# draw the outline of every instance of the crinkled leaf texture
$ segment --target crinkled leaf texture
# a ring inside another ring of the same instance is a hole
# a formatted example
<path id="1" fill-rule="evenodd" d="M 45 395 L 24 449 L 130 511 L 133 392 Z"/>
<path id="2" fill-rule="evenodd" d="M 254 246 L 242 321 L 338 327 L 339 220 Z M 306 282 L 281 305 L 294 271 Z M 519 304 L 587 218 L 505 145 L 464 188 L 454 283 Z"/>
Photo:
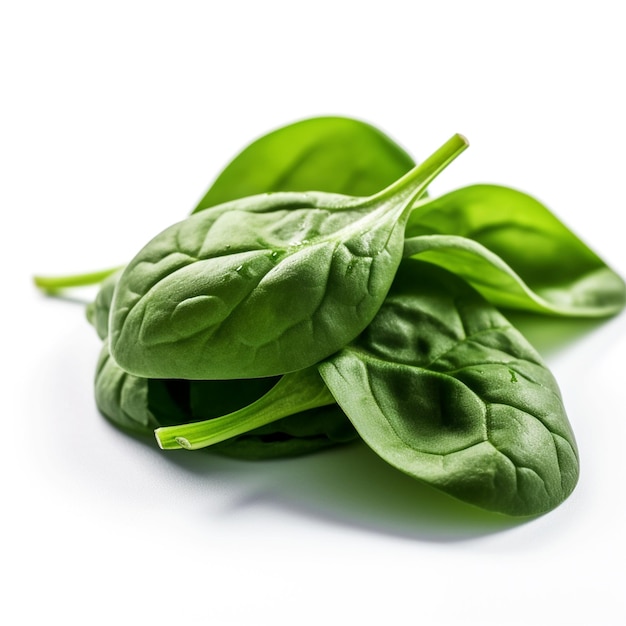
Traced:
<path id="1" fill-rule="evenodd" d="M 115 290 L 121 274 L 121 270 L 118 270 L 105 278 L 102 282 L 94 301 L 87 306 L 86 314 L 89 322 L 93 325 L 100 339 L 104 340 L 108 335 L 110 310 Z"/>
<path id="2" fill-rule="evenodd" d="M 148 244 L 124 270 L 114 297 L 110 324 L 111 352 L 118 363 L 128 371 L 141 376 L 160 378 L 218 379 L 270 376 L 305 368 L 331 354 L 353 338 L 370 322 L 385 296 L 402 254 L 404 224 L 382 212 L 346 209 L 336 198 L 325 194 L 290 194 L 285 193 L 246 199 L 202 211 L 167 229 Z"/>
<path id="3" fill-rule="evenodd" d="M 403 252 L 405 222 L 414 202 L 441 171 L 468 146 L 466 138 L 456 134 L 421 164 L 375 196 L 360 198 L 320 192 L 263 194 L 208 208 L 167 229 L 147 244 L 123 271 L 114 295 L 109 323 L 111 355 L 124 370 L 140 376 L 159 378 L 220 379 L 272 376 L 307 368 L 344 346 L 364 329 L 377 312 L 389 288 Z"/>
<path id="4" fill-rule="evenodd" d="M 101 413 L 117 426 L 138 435 L 152 436 L 158 429 L 213 419 L 241 410 L 265 396 L 273 394 L 276 383 L 284 377 L 275 377 L 251 379 L 211 380 L 152 379 L 135 376 L 123 370 L 110 356 L 107 339 L 109 309 L 116 283 L 120 275 L 119 271 L 103 282 L 94 302 L 88 309 L 88 318 L 104 341 L 96 368 L 95 385 L 96 404 Z M 294 404 L 292 412 L 284 411 L 284 417 L 211 446 L 211 452 L 242 459 L 256 460 L 303 455 L 333 446 L 351 442 L 359 436 L 339 406 L 334 403 L 302 411 Z M 319 396 L 319 389 L 314 385 L 310 392 L 305 389 L 300 390 L 303 395 Z"/>
<path id="5" fill-rule="evenodd" d="M 121 369 L 111 357 L 106 340 L 102 347 L 96 369 L 95 384 L 95 399 L 97 407 L 103 415 L 118 426 L 137 434 L 145 434 L 150 433 L 160 425 L 149 408 L 148 397 L 148 379 L 137 377 L 130 374 Z"/>
<path id="6" fill-rule="evenodd" d="M 456 190 L 441 197 L 421 203 L 411 213 L 406 231 L 405 256 L 415 256 L 447 268 L 467 280 L 491 302 L 498 306 L 560 316 L 601 317 L 618 313 L 626 304 L 626 288 L 622 279 L 540 202 L 526 194 L 510 188 L 493 185 L 475 185 Z"/>
<path id="7" fill-rule="evenodd" d="M 578 475 L 577 449 L 556 382 L 538 354 L 509 322 L 465 282 L 437 266 L 414 260 L 404 260 L 393 286 L 379 314 L 359 338 L 318 366 L 327 385 L 366 443 L 391 465 L 462 500 L 483 508 L 511 515 L 526 516 L 546 512 L 564 500 L 574 488 Z"/>

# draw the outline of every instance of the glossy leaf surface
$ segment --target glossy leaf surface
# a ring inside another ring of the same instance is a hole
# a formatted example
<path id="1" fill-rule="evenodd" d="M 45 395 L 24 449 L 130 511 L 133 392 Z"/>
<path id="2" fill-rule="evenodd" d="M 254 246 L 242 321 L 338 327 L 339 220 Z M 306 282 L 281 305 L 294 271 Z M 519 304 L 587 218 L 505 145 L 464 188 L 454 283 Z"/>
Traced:
<path id="1" fill-rule="evenodd" d="M 626 301 L 626 291 L 623 280 L 543 205 L 528 195 L 506 187 L 490 185 L 477 185 L 459 189 L 441 197 L 421 203 L 412 213 L 407 224 L 405 256 L 420 255 L 420 259 L 435 263 L 461 275 L 495 305 L 564 316 L 608 316 L 622 309 Z"/>
<path id="2" fill-rule="evenodd" d="M 230 162 L 220 174 L 193 212 L 244 197 L 268 192 L 289 191 L 319 191 L 364 197 L 372 195 L 385 188 L 413 168 L 415 164 L 410 156 L 387 136 L 373 126 L 357 120 L 343 117 L 318 117 L 300 121 L 278 129 L 254 141 Z"/>
<path id="3" fill-rule="evenodd" d="M 430 264 L 408 259 L 402 264 L 388 298 L 375 319 L 357 340 L 318 366 L 325 382 L 366 443 L 391 465 L 458 498 L 487 509 L 513 515 L 534 515 L 555 507 L 569 495 L 578 480 L 578 460 L 576 446 L 556 382 L 538 354 L 495 308 L 464 282 L 447 271 Z"/>

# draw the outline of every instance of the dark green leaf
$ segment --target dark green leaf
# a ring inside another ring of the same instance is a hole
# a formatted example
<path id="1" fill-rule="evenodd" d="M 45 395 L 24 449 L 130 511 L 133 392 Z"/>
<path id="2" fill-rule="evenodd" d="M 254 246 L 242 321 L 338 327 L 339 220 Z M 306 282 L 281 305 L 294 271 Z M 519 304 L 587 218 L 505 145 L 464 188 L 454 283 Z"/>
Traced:
<path id="1" fill-rule="evenodd" d="M 129 374 L 119 367 L 110 356 L 106 342 L 102 347 L 96 370 L 95 383 L 95 396 L 96 404 L 101 413 L 118 426 L 138 434 L 150 434 L 160 425 L 148 407 L 148 380 Z"/>
<path id="2" fill-rule="evenodd" d="M 537 353 L 503 316 L 467 284 L 445 270 L 430 264 L 407 259 L 402 265 L 387 300 L 372 323 L 359 338 L 318 367 L 325 382 L 362 437 L 373 450 L 395 467 L 456 497 L 487 509 L 514 515 L 534 515 L 548 510 L 562 502 L 574 488 L 579 473 L 576 446 L 555 380 Z"/>
<path id="3" fill-rule="evenodd" d="M 402 254 L 405 221 L 414 200 L 440 171 L 467 146 L 465 139 L 456 135 L 422 164 L 381 193 L 365 199 L 321 193 L 279 193 L 252 197 L 204 210 L 171 227 L 151 241 L 124 270 L 115 293 L 111 316 L 110 344 L 113 357 L 125 370 L 140 376 L 160 378 L 217 379 L 271 376 L 305 368 L 328 356 L 354 338 L 371 321 L 387 293 Z"/>
<path id="4" fill-rule="evenodd" d="M 109 315 L 115 289 L 121 275 L 121 270 L 108 275 L 102 282 L 94 301 L 87 306 L 86 314 L 89 322 L 94 326 L 99 337 L 104 340 L 108 335 Z"/>

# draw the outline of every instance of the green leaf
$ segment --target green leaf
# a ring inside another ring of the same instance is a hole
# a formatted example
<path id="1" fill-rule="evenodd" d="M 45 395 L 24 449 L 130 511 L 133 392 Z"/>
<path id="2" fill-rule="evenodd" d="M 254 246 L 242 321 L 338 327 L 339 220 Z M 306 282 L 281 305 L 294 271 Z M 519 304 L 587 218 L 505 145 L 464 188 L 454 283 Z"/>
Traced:
<path id="1" fill-rule="evenodd" d="M 306 120 L 275 131 L 251 144 L 224 169 L 196 211 L 209 205 L 236 199 L 241 195 L 277 191 L 315 190 L 365 196 L 383 189 L 411 169 L 415 163 L 403 150 L 377 129 L 354 119 L 331 117 Z M 258 459 L 302 454 L 355 439 L 356 433 L 344 413 L 335 404 L 290 415 L 212 446 L 211 451 L 241 458 Z M 268 379 L 193 381 L 174 379 L 148 379 L 148 409 L 162 427 L 211 419 L 233 412 L 255 401 L 277 381 L 275 377 Z M 88 306 L 88 317 L 102 339 L 108 335 L 108 317 L 114 289 L 120 272 L 103 283 L 94 303 Z"/>
<path id="2" fill-rule="evenodd" d="M 574 488 L 579 473 L 576 446 L 556 382 L 538 354 L 507 320 L 462 280 L 435 265 L 405 259 L 400 268 L 390 294 L 373 322 L 359 338 L 318 366 L 324 381 L 365 442 L 390 464 L 412 476 L 472 504 L 501 513 L 524 516 L 542 513 L 561 503 Z"/>
<path id="3" fill-rule="evenodd" d="M 106 342 L 102 347 L 96 369 L 95 384 L 95 396 L 96 404 L 101 413 L 111 421 L 120 427 L 138 434 L 149 434 L 160 425 L 148 407 L 148 380 L 131 375 L 121 369 L 111 357 Z"/>
<path id="4" fill-rule="evenodd" d="M 319 191 L 364 197 L 372 195 L 388 186 L 414 167 L 415 163 L 407 153 L 379 130 L 361 121 L 343 117 L 319 117 L 305 120 L 280 128 L 258 139 L 245 148 L 220 174 L 195 209 L 194 213 L 206 208 L 244 197 L 270 192 L 287 191 Z"/>
<path id="5" fill-rule="evenodd" d="M 338 350 L 365 328 L 384 300 L 402 255 L 405 221 L 412 205 L 433 178 L 467 147 L 467 142 L 457 134 L 422 164 L 380 193 L 365 199 L 318 192 L 267 194 L 234 201 L 195 214 L 153 239 L 123 271 L 112 305 L 110 337 L 112 355 L 122 368 L 136 375 L 157 378 L 221 379 L 271 376 L 306 368 Z"/>
<path id="6" fill-rule="evenodd" d="M 460 189 L 436 199 L 420 203 L 412 212 L 406 229 L 405 256 L 416 256 L 446 268 L 463 277 L 495 305 L 555 315 L 596 317 L 614 314 L 623 308 L 626 302 L 626 290 L 623 280 L 544 206 L 532 197 L 510 188 L 490 185 L 477 185 Z"/>
<path id="7" fill-rule="evenodd" d="M 121 274 L 121 268 L 113 273 L 108 274 L 102 282 L 93 302 L 88 305 L 86 311 L 86 315 L 88 320 L 94 327 L 99 337 L 104 340 L 108 335 L 109 315 L 114 293 Z"/>

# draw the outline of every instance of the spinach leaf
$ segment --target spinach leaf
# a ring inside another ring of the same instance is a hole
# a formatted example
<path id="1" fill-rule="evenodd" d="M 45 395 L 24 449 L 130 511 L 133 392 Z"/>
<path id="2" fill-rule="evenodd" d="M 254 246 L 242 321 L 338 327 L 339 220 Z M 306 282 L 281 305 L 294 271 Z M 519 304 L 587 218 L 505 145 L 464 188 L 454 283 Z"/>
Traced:
<path id="1" fill-rule="evenodd" d="M 574 488 L 578 475 L 577 450 L 556 382 L 537 353 L 497 310 L 463 281 L 440 267 L 414 260 L 403 261 L 389 294 L 377 317 L 356 340 L 318 366 L 324 381 L 365 442 L 390 464 L 412 476 L 474 505 L 512 515 L 535 515 L 557 506 Z"/>
<path id="2" fill-rule="evenodd" d="M 148 379 L 136 377 L 120 368 L 110 355 L 106 341 L 101 350 L 96 369 L 95 384 L 95 399 L 97 407 L 103 415 L 118 426 L 137 434 L 149 434 L 159 427 L 159 423 L 148 407 Z"/>
<path id="3" fill-rule="evenodd" d="M 114 293 L 121 274 L 121 269 L 107 275 L 101 283 L 99 289 L 93 302 L 87 305 L 86 312 L 87 319 L 94 327 L 99 337 L 103 340 L 108 336 L 109 316 Z"/>
<path id="4" fill-rule="evenodd" d="M 158 378 L 220 379 L 270 376 L 306 368 L 338 350 L 365 328 L 378 310 L 391 283 L 402 254 L 405 223 L 413 203 L 434 177 L 468 146 L 466 140 L 457 134 L 425 161 L 384 191 L 365 199 L 318 192 L 264 194 L 207 209 L 164 231 L 147 245 L 123 271 L 114 296 L 110 320 L 111 354 L 122 368 L 135 375 Z"/>
<path id="5" fill-rule="evenodd" d="M 253 143 L 224 170 L 206 197 L 211 203 L 219 194 L 220 202 L 237 198 L 243 175 L 248 192 L 303 190 L 312 189 L 356 195 L 366 195 L 380 190 L 401 176 L 415 165 L 411 158 L 388 138 L 372 126 L 350 119 L 333 117 L 308 120 L 282 128 Z M 352 425 L 338 406 L 334 404 L 287 416 L 212 446 L 210 451 L 245 458 L 270 458 L 300 454 L 352 440 L 357 436 Z M 144 408 L 162 427 L 212 419 L 235 411 L 256 400 L 276 382 L 277 378 L 194 381 L 175 379 L 148 379 L 148 407 Z M 94 302 L 88 306 L 88 317 L 102 339 L 107 336 L 109 311 L 115 285 L 121 272 L 116 272 L 105 279 Z M 106 404 L 109 415 L 123 414 L 114 385 Z M 99 404 L 103 405 L 103 375 L 97 378 Z M 128 374 L 124 378 L 127 382 L 134 378 Z M 144 432 L 149 435 L 153 428 L 147 427 Z M 111 367 L 106 372 L 117 371 Z"/>
<path id="6" fill-rule="evenodd" d="M 193 212 L 244 197 L 270 192 L 285 191 L 307 191 L 314 190 L 354 196 L 369 196 L 385 188 L 414 167 L 415 163 L 405 151 L 379 130 L 368 124 L 354 119 L 342 117 L 317 117 L 300 121 L 280 128 L 252 142 L 224 168 Z"/>
<path id="7" fill-rule="evenodd" d="M 368 196 L 388 186 L 415 166 L 413 159 L 401 148 L 378 129 L 358 120 L 342 117 L 317 117 L 290 124 L 263 136 L 249 145 L 224 168 L 193 212 L 246 196 L 268 192 L 315 190 L 357 196 Z M 249 458 L 264 458 L 300 454 L 356 438 L 354 428 L 338 406 L 334 404 L 288 416 L 211 446 L 212 451 Z M 229 381 L 211 381 L 215 389 L 208 394 L 205 386 L 209 381 L 190 381 L 191 395 L 201 400 L 207 397 L 218 398 L 241 397 L 258 379 L 235 379 L 239 390 L 232 395 L 228 388 Z M 220 405 L 219 410 L 208 416 L 206 408 L 194 410 L 194 422 L 224 415 L 236 409 Z"/>
<path id="8" fill-rule="evenodd" d="M 511 189 L 489 185 L 470 186 L 435 200 L 424 200 L 428 183 L 467 146 L 457 135 L 418 168 L 402 149 L 377 129 L 349 118 L 326 117 L 307 120 L 281 128 L 253 142 L 224 169 L 190 217 L 153 239 L 126 268 L 67 277 L 36 277 L 35 284 L 50 294 L 69 287 L 105 282 L 86 315 L 104 342 L 96 373 L 96 403 L 103 414 L 123 428 L 146 435 L 154 430 L 162 448 L 201 448 L 249 459 L 299 454 L 361 437 L 383 458 L 404 472 L 477 506 L 514 515 L 533 515 L 553 508 L 572 492 L 578 476 L 578 455 L 556 383 L 537 354 L 511 325 L 467 283 L 496 305 L 558 315 L 603 316 L 617 312 L 626 302 L 626 287 L 604 262 L 535 199 Z"/>
<path id="9" fill-rule="evenodd" d="M 595 317 L 611 315 L 621 310 L 626 302 L 626 289 L 623 280 L 543 205 L 528 195 L 506 187 L 490 185 L 476 185 L 457 190 L 436 199 L 420 203 L 410 215 L 406 231 L 405 254 L 435 263 L 460 275 L 497 306 L 517 308 L 535 312 L 567 316 L 582 316 Z"/>
<path id="10" fill-rule="evenodd" d="M 160 422 L 149 406 L 149 380 L 132 375 L 121 368 L 111 357 L 107 340 L 108 332 L 108 317 L 113 294 L 121 273 L 117 271 L 108 274 L 104 279 L 93 303 L 87 306 L 87 319 L 94 327 L 98 335 L 103 342 L 96 367 L 94 386 L 96 406 L 103 415 L 120 428 L 141 435 L 148 435 L 160 426 Z"/>
<path id="11" fill-rule="evenodd" d="M 204 439 L 216 430 L 223 431 L 223 420 L 217 419 L 232 413 L 250 415 L 252 410 L 244 408 L 255 403 L 252 411 L 258 411 L 259 405 L 272 412 L 272 420 L 262 419 L 253 424 L 249 421 L 230 433 L 228 440 L 217 443 L 212 439 L 211 452 L 238 458 L 257 460 L 306 454 L 335 445 L 346 443 L 358 438 L 353 426 L 328 393 L 324 384 L 315 370 L 294 375 L 249 379 L 207 380 L 159 379 L 137 377 L 121 369 L 110 356 L 106 340 L 108 327 L 107 322 L 112 295 L 120 272 L 105 278 L 94 302 L 88 309 L 88 317 L 104 342 L 96 369 L 95 386 L 96 404 L 102 414 L 119 427 L 143 435 L 170 433 L 170 447 L 174 447 L 176 427 L 180 426 L 180 437 L 189 436 L 194 442 L 194 434 L 201 431 L 196 423 L 206 421 Z M 191 435 L 185 428 L 188 423 L 194 423 Z M 270 390 L 286 377 L 275 393 Z M 256 402 L 266 394 L 263 403 Z"/>

